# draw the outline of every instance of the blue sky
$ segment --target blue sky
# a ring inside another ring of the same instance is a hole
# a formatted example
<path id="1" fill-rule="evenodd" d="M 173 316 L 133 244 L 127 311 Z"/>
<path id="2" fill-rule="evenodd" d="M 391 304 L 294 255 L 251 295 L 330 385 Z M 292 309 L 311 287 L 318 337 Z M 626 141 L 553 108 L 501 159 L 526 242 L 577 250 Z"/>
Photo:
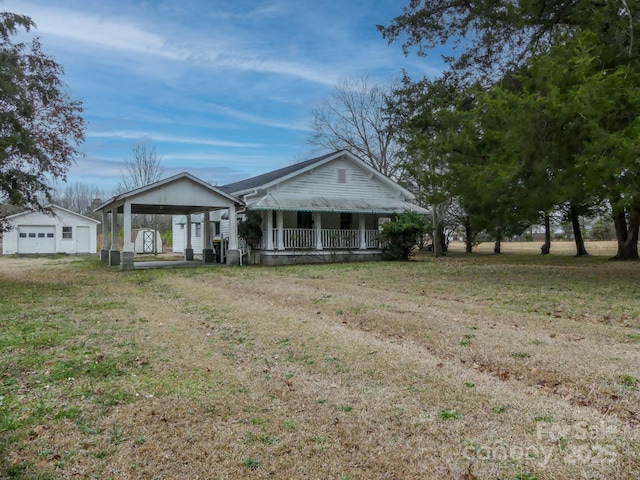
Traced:
<path id="1" fill-rule="evenodd" d="M 44 51 L 63 65 L 71 96 L 83 102 L 87 123 L 86 140 L 80 150 L 85 154 L 69 172 L 69 182 L 81 181 L 112 193 L 131 144 L 145 142 L 157 148 L 168 176 L 185 170 L 213 184 L 224 184 L 276 169 L 319 154 L 307 142 L 311 109 L 330 94 L 338 81 L 367 75 L 370 82 L 386 82 L 398 77 L 404 68 L 415 78 L 439 73 L 443 63 L 436 55 L 428 58 L 405 57 L 399 44 L 388 45 L 374 26 L 387 23 L 402 11 L 403 0 L 323 0 L 314 2 L 297 0 L 179 0 L 4 0 L 0 9 L 28 15 L 36 22 Z"/>

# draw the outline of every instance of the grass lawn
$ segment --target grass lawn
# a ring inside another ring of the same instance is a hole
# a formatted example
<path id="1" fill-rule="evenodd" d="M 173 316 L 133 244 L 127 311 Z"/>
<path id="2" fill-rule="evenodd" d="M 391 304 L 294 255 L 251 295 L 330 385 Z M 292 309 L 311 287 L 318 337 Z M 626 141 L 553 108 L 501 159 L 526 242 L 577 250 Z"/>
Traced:
<path id="1" fill-rule="evenodd" d="M 437 259 L 421 255 L 409 263 L 371 263 L 304 266 L 171 269 L 123 272 L 103 266 L 95 258 L 0 258 L 0 478 L 191 479 L 279 478 L 350 479 L 637 479 L 640 464 L 640 263 L 608 262 L 612 244 L 587 244 L 591 258 L 573 258 L 570 246 L 553 244 L 551 256 L 537 255 L 539 245 L 503 244 L 504 255 L 487 255 L 491 245 L 481 245 L 477 254 L 464 255 L 456 244 L 447 258 Z"/>

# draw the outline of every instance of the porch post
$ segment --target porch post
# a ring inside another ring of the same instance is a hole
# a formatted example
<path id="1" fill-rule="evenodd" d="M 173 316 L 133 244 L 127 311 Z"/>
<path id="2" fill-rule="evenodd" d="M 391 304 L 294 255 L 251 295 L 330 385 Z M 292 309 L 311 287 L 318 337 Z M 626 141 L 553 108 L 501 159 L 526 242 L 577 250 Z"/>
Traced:
<path id="1" fill-rule="evenodd" d="M 362 250 L 366 250 L 367 248 L 366 235 L 366 224 L 365 215 L 361 213 L 361 214 L 358 215 L 359 227 L 359 249 Z"/>
<path id="2" fill-rule="evenodd" d="M 108 218 L 106 209 L 101 210 L 102 223 L 101 221 L 102 233 L 102 243 L 100 255 L 100 260 L 104 263 L 108 263 L 109 259 L 109 246 L 108 241 L 109 243 L 108 232 Z"/>
<path id="3" fill-rule="evenodd" d="M 283 230 L 284 228 L 284 224 L 283 211 L 279 210 L 276 212 L 277 244 L 277 250 L 285 250 L 284 241 L 284 234 Z"/>
<path id="4" fill-rule="evenodd" d="M 321 212 L 313 212 L 313 219 L 315 230 L 316 241 L 315 248 L 317 250 L 322 250 L 323 248 L 321 230 L 322 232 Z"/>
<path id="5" fill-rule="evenodd" d="M 229 220 L 229 241 L 227 253 L 227 265 L 240 265 L 240 252 L 238 248 L 238 243 L 237 220 L 235 204 L 234 204 L 229 207 L 228 212 Z"/>
<path id="6" fill-rule="evenodd" d="M 265 235 L 266 241 L 266 250 L 274 250 L 273 231 L 273 211 L 269 210 L 264 212 L 266 217 L 265 221 L 266 229 Z"/>
<path id="7" fill-rule="evenodd" d="M 203 245 L 203 262 L 208 263 L 214 263 L 214 258 L 213 249 L 211 243 L 211 232 L 210 215 L 210 211 L 208 210 L 204 212 L 204 222 Z"/>
<path id="8" fill-rule="evenodd" d="M 185 261 L 193 261 L 193 252 L 191 236 L 191 214 L 186 214 L 186 226 L 185 224 L 186 231 L 186 244 L 184 250 L 184 257 Z"/>
<path id="9" fill-rule="evenodd" d="M 129 200 L 125 200 L 123 208 L 124 226 L 124 237 L 122 259 L 120 267 L 123 270 L 130 270 L 134 268 L 134 245 L 132 241 L 131 208 L 131 204 Z"/>
<path id="10" fill-rule="evenodd" d="M 111 244 L 109 254 L 109 266 L 116 266 L 120 265 L 120 252 L 118 249 L 118 240 L 117 236 L 118 232 L 118 218 L 117 207 L 113 207 L 111 211 Z"/>

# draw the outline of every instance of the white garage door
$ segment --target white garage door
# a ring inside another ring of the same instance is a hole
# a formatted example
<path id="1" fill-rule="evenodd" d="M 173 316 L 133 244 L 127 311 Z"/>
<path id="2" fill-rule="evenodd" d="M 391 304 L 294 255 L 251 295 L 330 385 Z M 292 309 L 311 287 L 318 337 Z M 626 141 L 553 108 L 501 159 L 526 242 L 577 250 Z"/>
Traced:
<path id="1" fill-rule="evenodd" d="M 44 254 L 55 253 L 56 240 L 55 237 L 55 226 L 24 226 L 22 225 L 18 227 L 18 254 Z"/>

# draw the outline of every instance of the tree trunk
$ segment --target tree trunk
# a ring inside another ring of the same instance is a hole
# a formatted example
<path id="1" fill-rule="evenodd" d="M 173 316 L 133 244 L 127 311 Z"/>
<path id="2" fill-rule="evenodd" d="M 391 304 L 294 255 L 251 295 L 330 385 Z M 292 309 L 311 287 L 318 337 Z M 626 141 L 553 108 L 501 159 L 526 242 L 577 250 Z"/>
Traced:
<path id="1" fill-rule="evenodd" d="M 630 211 L 628 225 L 624 208 L 613 208 L 613 216 L 618 247 L 617 253 L 611 260 L 639 260 L 638 247 L 638 236 L 640 224 L 640 209 L 638 202 L 634 202 Z"/>
<path id="2" fill-rule="evenodd" d="M 545 236 L 545 242 L 541 248 L 541 252 L 543 255 L 550 254 L 551 242 L 550 219 L 549 215 L 545 214 L 544 218 Z"/>
<path id="3" fill-rule="evenodd" d="M 465 219 L 465 252 L 468 253 L 472 253 L 473 245 L 473 234 L 471 225 L 469 219 L 468 215 Z"/>
<path id="4" fill-rule="evenodd" d="M 446 241 L 444 233 L 444 225 L 442 222 L 438 222 L 435 229 L 435 237 L 433 243 L 434 253 L 434 257 L 440 257 L 446 255 Z"/>
<path id="5" fill-rule="evenodd" d="M 494 254 L 500 254 L 501 252 L 501 235 L 497 235 L 495 240 L 494 247 Z"/>
<path id="6" fill-rule="evenodd" d="M 438 234 L 440 241 L 441 245 L 441 249 L 443 256 L 446 256 L 446 254 L 448 250 L 448 246 L 446 237 L 445 232 L 445 228 L 444 223 L 440 223 L 438 226 Z"/>
<path id="7" fill-rule="evenodd" d="M 442 256 L 443 255 L 441 243 L 437 230 L 436 229 L 432 244 L 434 256 L 435 257 L 437 258 Z"/>
<path id="8" fill-rule="evenodd" d="M 586 249 L 580 226 L 579 218 L 577 210 L 572 204 L 570 210 L 570 215 L 576 247 L 576 257 L 585 256 L 589 255 Z"/>

